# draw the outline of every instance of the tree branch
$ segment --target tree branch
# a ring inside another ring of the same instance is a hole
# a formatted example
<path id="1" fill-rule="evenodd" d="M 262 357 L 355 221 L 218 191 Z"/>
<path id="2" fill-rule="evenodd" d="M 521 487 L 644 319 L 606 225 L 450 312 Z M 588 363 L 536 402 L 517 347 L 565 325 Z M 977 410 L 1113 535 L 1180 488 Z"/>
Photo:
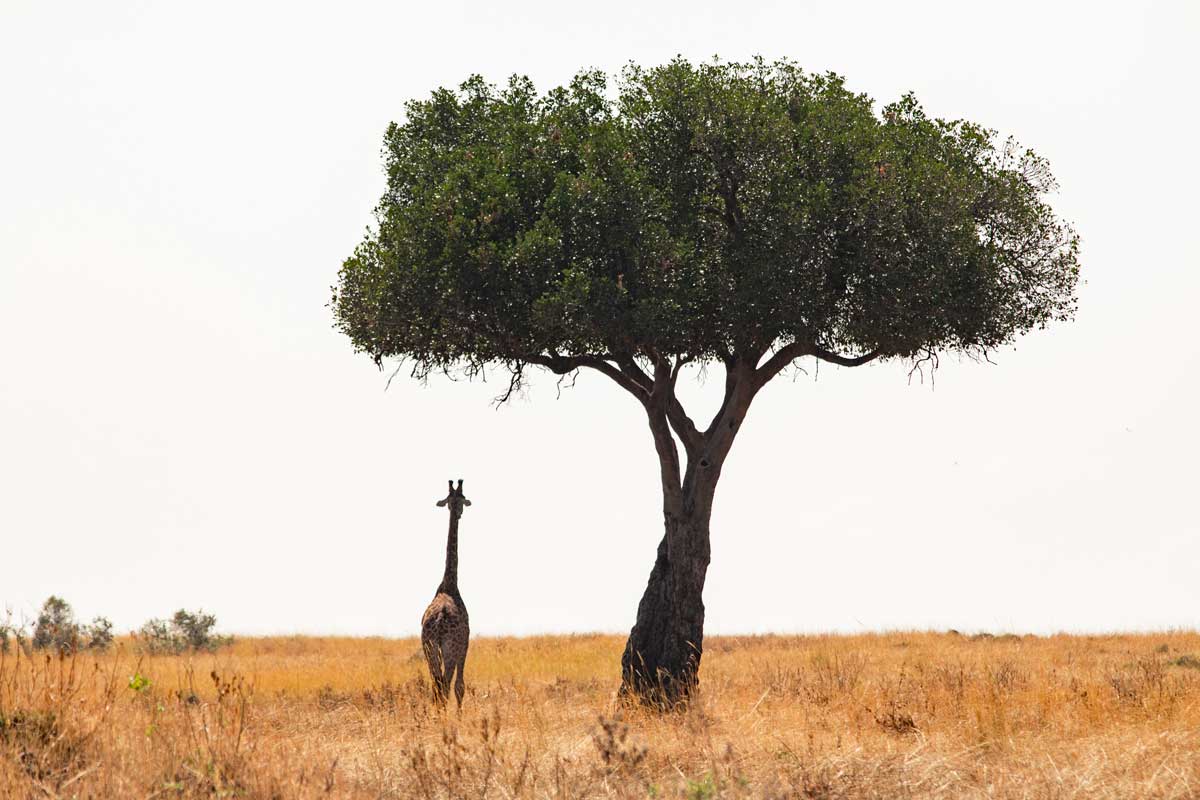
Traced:
<path id="1" fill-rule="evenodd" d="M 773 378 L 795 360 L 801 357 L 814 354 L 815 348 L 808 344 L 797 341 L 788 344 L 778 350 L 761 366 L 754 371 L 754 378 L 756 389 L 760 388 Z"/>
<path id="2" fill-rule="evenodd" d="M 704 440 L 708 443 L 719 430 L 722 422 L 728 410 L 739 387 L 738 372 L 736 364 L 731 361 L 726 363 L 725 389 L 722 402 L 703 434 Z"/>
<path id="3" fill-rule="evenodd" d="M 671 378 L 672 386 L 673 388 L 682 367 L 693 360 L 691 357 L 680 355 L 675 358 L 675 363 L 671 371 Z"/>
<path id="4" fill-rule="evenodd" d="M 639 367 L 632 356 L 616 356 L 611 358 L 625 377 L 643 390 L 648 398 L 653 393 L 655 386 L 655 380 Z"/>
<path id="5" fill-rule="evenodd" d="M 544 367 L 562 376 L 583 367 L 587 367 L 603 373 L 629 392 L 644 404 L 649 400 L 650 388 L 610 363 L 607 356 L 562 356 L 553 354 L 547 355 L 527 356 L 521 359 L 529 363 Z"/>
<path id="6" fill-rule="evenodd" d="M 688 468 L 684 480 L 684 497 L 696 497 L 692 494 L 697 486 L 714 485 L 719 476 L 725 460 L 758 388 L 752 359 L 729 359 L 726 364 L 726 376 L 725 391 L 721 406 L 704 432 L 700 435 L 701 445 L 694 453 L 689 452 Z"/>
<path id="7" fill-rule="evenodd" d="M 509 365 L 510 375 L 509 384 L 505 392 L 493 399 L 493 404 L 497 409 L 509 401 L 514 394 L 521 390 L 524 374 L 524 364 L 518 361 Z"/>
<path id="8" fill-rule="evenodd" d="M 550 354 L 523 357 L 526 362 L 547 368 L 562 376 L 585 366 L 605 374 L 636 397 L 645 408 L 659 458 L 665 498 L 672 498 L 672 502 L 677 502 L 682 482 L 680 465 L 676 444 L 671 436 L 670 407 L 678 404 L 674 397 L 670 370 L 662 359 L 663 368 L 656 365 L 656 375 L 652 379 L 631 356 L 601 355 L 565 356 Z M 689 438 L 681 433 L 680 437 L 690 449 Z"/>
<path id="9" fill-rule="evenodd" d="M 734 241 L 739 242 L 742 238 L 744 225 L 743 224 L 744 217 L 738 199 L 739 183 L 727 170 L 718 168 L 718 176 L 717 191 L 723 202 L 725 223 Z"/>
<path id="10" fill-rule="evenodd" d="M 670 366 L 666 359 L 651 351 L 651 356 L 654 366 L 654 374 L 652 380 L 631 358 L 618 360 L 624 372 L 652 381 L 650 394 L 645 404 L 648 420 L 659 456 L 664 490 L 664 502 L 674 505 L 679 499 L 679 492 L 682 488 L 682 478 L 678 450 L 671 434 L 672 426 L 670 409 L 673 404 L 678 405 L 674 397 Z M 681 435 L 686 449 L 690 454 L 692 445 Z"/>
<path id="11" fill-rule="evenodd" d="M 828 362 L 847 367 L 856 367 L 867 363 L 879 357 L 882 353 L 877 349 L 862 355 L 853 357 L 843 356 L 813 345 L 796 341 L 784 346 L 777 351 L 760 367 L 755 372 L 756 387 L 760 388 L 798 358 L 811 355 Z"/>
<path id="12" fill-rule="evenodd" d="M 818 347 L 814 347 L 812 354 L 822 360 L 842 366 L 851 367 L 861 366 L 879 357 L 882 353 L 877 349 L 869 352 L 863 355 L 855 357 L 847 357 L 824 350 Z"/>
<path id="13" fill-rule="evenodd" d="M 681 355 L 676 357 L 673 366 L 660 356 L 656 363 L 656 388 L 661 376 L 666 380 L 662 390 L 665 394 L 666 416 L 672 428 L 683 444 L 689 459 L 703 444 L 702 436 L 692 420 L 683 407 L 674 391 L 682 366 L 690 361 L 690 358 Z"/>

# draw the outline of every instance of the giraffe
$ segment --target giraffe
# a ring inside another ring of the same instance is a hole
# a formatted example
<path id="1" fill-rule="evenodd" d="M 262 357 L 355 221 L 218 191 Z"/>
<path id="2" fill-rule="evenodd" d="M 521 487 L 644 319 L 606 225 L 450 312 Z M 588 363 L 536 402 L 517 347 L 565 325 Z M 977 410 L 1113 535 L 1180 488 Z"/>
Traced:
<path id="1" fill-rule="evenodd" d="M 459 479 L 457 488 L 449 480 L 449 494 L 436 505 L 449 508 L 449 527 L 445 571 L 442 581 L 422 618 L 422 645 L 431 675 L 435 701 L 443 706 L 447 701 L 452 677 L 457 673 L 454 689 L 458 707 L 461 711 L 464 689 L 464 671 L 469 639 L 469 620 L 467 610 L 458 588 L 457 578 L 458 556 L 458 524 L 464 507 L 472 504 L 463 495 L 462 488 L 463 480 Z"/>

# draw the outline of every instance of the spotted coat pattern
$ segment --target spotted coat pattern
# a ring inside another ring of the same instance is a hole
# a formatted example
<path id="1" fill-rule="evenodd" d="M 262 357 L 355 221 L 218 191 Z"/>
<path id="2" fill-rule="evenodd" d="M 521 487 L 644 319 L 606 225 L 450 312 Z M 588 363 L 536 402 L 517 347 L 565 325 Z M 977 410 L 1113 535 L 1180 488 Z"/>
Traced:
<path id="1" fill-rule="evenodd" d="M 464 673 L 469 640 L 469 617 L 457 583 L 458 527 L 463 508 L 471 503 L 462 495 L 462 479 L 456 489 L 451 481 L 449 495 L 437 505 L 448 507 L 450 515 L 445 573 L 443 579 L 422 618 L 422 647 L 430 672 L 435 702 L 444 705 L 448 698 L 452 680 L 458 708 L 461 708 L 465 690 Z"/>

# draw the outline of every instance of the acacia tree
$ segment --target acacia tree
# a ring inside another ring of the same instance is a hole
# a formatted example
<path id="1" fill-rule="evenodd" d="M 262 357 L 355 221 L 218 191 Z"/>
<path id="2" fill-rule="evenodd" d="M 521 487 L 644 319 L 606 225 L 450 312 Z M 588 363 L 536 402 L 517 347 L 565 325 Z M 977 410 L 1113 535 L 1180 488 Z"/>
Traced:
<path id="1" fill-rule="evenodd" d="M 418 379 L 440 370 L 479 375 L 487 366 L 506 369 L 509 398 L 534 366 L 562 375 L 590 369 L 612 380 L 643 406 L 660 465 L 665 530 L 622 660 L 622 692 L 661 705 L 685 701 L 697 681 L 704 637 L 702 591 L 710 555 L 709 517 L 722 467 L 754 398 L 771 379 L 803 356 L 851 367 L 882 359 L 935 359 L 945 351 L 984 355 L 1032 328 L 1073 316 L 1078 269 L 1078 238 L 1044 200 L 1055 185 L 1045 160 L 977 124 L 929 118 L 911 95 L 876 112 L 869 97 L 850 92 L 838 76 L 807 74 L 789 62 L 693 64 L 679 59 L 658 68 L 627 67 L 611 95 L 604 73 L 583 71 L 567 86 L 539 95 L 526 77 L 497 88 L 478 77 L 406 105 L 406 120 L 387 128 L 384 150 L 388 187 L 376 211 L 377 224 L 341 268 L 332 303 L 338 328 L 375 360 L 405 358 Z M 676 379 L 688 363 L 724 367 L 724 398 L 712 421 L 698 426 L 677 398 Z"/>

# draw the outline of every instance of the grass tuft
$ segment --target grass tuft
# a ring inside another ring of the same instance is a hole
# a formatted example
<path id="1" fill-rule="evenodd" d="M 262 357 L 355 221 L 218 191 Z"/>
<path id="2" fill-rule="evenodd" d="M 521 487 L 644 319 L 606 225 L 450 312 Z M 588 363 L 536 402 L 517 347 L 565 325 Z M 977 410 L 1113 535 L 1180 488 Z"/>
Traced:
<path id="1" fill-rule="evenodd" d="M 139 655 L 126 639 L 107 652 L 45 654 L 14 648 L 0 655 L 0 797 L 313 798 L 730 798 L 1185 797 L 1200 784 L 1200 657 L 1200 635 L 1188 631 L 1154 635 L 1019 637 L 908 632 L 851 636 L 715 636 L 706 641 L 699 692 L 691 708 L 661 716 L 622 704 L 615 693 L 623 638 L 603 635 L 476 639 L 467 666 L 468 693 L 462 715 L 433 707 L 417 640 L 287 637 L 245 639 L 212 653 Z"/>

